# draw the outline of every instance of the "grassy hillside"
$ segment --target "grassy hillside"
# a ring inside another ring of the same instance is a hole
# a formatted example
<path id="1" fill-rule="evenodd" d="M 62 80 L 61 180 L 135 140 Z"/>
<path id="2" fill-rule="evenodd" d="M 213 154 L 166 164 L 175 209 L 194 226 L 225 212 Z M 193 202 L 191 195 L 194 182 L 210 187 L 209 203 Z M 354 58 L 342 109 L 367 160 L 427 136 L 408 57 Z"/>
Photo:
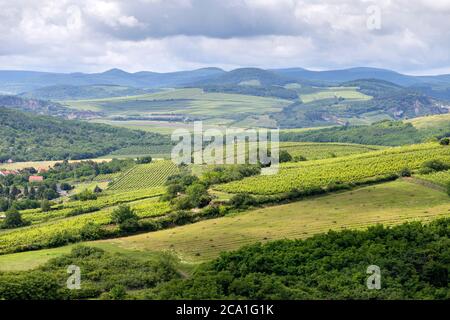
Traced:
<path id="1" fill-rule="evenodd" d="M 142 132 L 83 122 L 63 120 L 52 117 L 37 116 L 0 107 L 0 134 L 3 138 L 0 142 L 0 161 L 5 161 L 9 159 L 16 161 L 52 160 L 93 158 L 104 155 L 124 147 L 136 145 L 143 146 L 151 146 L 165 144 L 170 144 L 169 139 L 158 134 Z"/>
<path id="2" fill-rule="evenodd" d="M 352 300 L 356 299 L 369 300 L 392 300 L 425 299 L 448 300 L 450 296 L 448 276 L 448 257 L 450 253 L 450 219 L 442 219 L 427 225 L 416 223 L 405 224 L 391 228 L 378 226 L 365 231 L 333 232 L 302 241 L 278 241 L 263 245 L 259 244 L 243 248 L 235 252 L 226 253 L 210 263 L 204 265 L 189 279 L 177 279 L 145 292 L 140 297 L 170 299 L 245 299 L 254 300 L 289 299 Z M 369 290 L 368 285 L 372 280 L 369 275 L 375 273 L 369 266 L 376 266 L 380 273 L 379 290 Z"/>
<path id="3" fill-rule="evenodd" d="M 445 193 L 419 185 L 401 181 L 382 184 L 296 202 L 289 204 L 267 207 L 225 217 L 160 231 L 116 239 L 106 240 L 87 243 L 91 245 L 110 245 L 114 248 L 136 250 L 144 252 L 158 250 L 172 250 L 185 260 L 197 262 L 217 257 L 220 252 L 237 249 L 244 245 L 280 239 L 308 238 L 315 234 L 326 232 L 330 230 L 363 229 L 370 225 L 381 223 L 385 225 L 393 225 L 415 220 L 427 221 L 443 216 L 449 216 L 449 198 Z M 33 258 L 33 266 L 40 265 L 50 258 L 69 251 L 71 246 L 60 248 L 0 256 L 0 269 L 25 268 L 24 262 Z"/>
<path id="4" fill-rule="evenodd" d="M 137 114 L 142 116 L 156 114 L 162 114 L 183 115 L 193 117 L 211 118 L 224 117 L 234 118 L 241 113 L 254 113 L 259 114 L 278 111 L 291 102 L 286 100 L 273 98 L 250 96 L 237 94 L 215 93 L 205 93 L 202 89 L 196 88 L 184 89 L 168 90 L 161 92 L 138 96 L 122 97 L 106 99 L 66 101 L 64 103 L 76 109 L 83 110 L 101 111 L 109 115 L 120 116 L 128 116 Z"/>
<path id="5" fill-rule="evenodd" d="M 106 241 L 127 249 L 154 250 L 172 250 L 181 255 L 183 259 L 201 261 L 217 257 L 221 251 L 233 250 L 247 244 L 287 238 L 306 238 L 319 233 L 335 230 L 362 228 L 379 223 L 390 225 L 418 219 L 424 221 L 447 215 L 450 208 L 448 194 L 410 183 L 398 181 L 360 189 L 279 206 L 275 206 L 217 219 L 200 222 L 195 224 L 162 231 Z"/>

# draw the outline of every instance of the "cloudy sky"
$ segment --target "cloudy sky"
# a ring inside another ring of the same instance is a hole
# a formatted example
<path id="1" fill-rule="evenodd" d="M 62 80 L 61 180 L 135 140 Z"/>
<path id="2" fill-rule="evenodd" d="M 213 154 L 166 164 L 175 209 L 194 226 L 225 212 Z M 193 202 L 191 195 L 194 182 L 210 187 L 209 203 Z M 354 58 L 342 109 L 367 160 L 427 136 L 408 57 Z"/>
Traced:
<path id="1" fill-rule="evenodd" d="M 97 72 L 117 67 L 129 71 L 147 70 L 164 72 L 213 66 L 229 69 L 244 66 L 269 68 L 292 67 L 303 67 L 318 70 L 362 66 L 384 67 L 411 74 L 450 73 L 450 0 L 271 0 L 38 0 L 0 0 L 0 69 L 13 69 L 67 72 Z"/>

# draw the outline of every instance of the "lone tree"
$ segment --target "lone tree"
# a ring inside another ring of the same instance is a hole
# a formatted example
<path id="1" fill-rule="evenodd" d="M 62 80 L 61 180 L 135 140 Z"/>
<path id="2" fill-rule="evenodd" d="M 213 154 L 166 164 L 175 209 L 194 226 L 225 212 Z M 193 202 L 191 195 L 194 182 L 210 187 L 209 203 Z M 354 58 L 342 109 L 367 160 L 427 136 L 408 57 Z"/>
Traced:
<path id="1" fill-rule="evenodd" d="M 137 230 L 139 226 L 138 219 L 138 217 L 134 211 L 130 208 L 131 207 L 126 205 L 122 205 L 115 209 L 112 213 L 111 219 L 113 223 L 115 223 L 119 225 L 119 229 L 124 232 L 132 232 Z"/>
<path id="2" fill-rule="evenodd" d="M 6 212 L 4 221 L 2 227 L 6 229 L 18 228 L 19 227 L 27 225 L 27 223 L 23 220 L 21 215 L 19 211 L 15 209 L 11 209 Z"/>

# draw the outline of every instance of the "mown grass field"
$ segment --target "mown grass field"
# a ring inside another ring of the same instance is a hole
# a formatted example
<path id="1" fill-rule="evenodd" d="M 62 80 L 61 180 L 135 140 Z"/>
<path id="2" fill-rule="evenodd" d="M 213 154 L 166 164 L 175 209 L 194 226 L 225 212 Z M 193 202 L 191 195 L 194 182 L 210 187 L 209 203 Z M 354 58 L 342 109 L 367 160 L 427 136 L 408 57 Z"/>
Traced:
<path id="1" fill-rule="evenodd" d="M 446 114 L 436 115 L 414 118 L 414 119 L 407 120 L 404 122 L 410 123 L 415 127 L 418 129 L 431 129 L 446 126 L 450 126 L 450 113 Z"/>
<path id="2" fill-rule="evenodd" d="M 216 93 L 205 93 L 202 89 L 194 88 L 188 89 L 180 89 L 168 90 L 161 92 L 136 96 L 120 97 L 105 99 L 66 101 L 63 103 L 73 108 L 84 110 L 101 111 L 111 115 L 118 115 L 163 113 L 166 114 L 171 113 L 213 117 L 232 116 L 238 113 L 251 113 L 260 114 L 271 112 L 280 111 L 284 106 L 288 105 L 291 101 L 279 99 L 236 94 Z"/>
<path id="3" fill-rule="evenodd" d="M 312 101 L 334 98 L 341 98 L 351 100 L 369 100 L 373 98 L 362 93 L 357 91 L 357 88 L 343 87 L 336 87 L 334 88 L 329 88 L 317 91 L 312 93 L 300 94 L 301 100 L 305 103 L 314 102 Z"/>
<path id="4" fill-rule="evenodd" d="M 440 191 L 404 181 L 396 181 L 313 198 L 288 204 L 257 209 L 216 219 L 208 220 L 185 226 L 127 237 L 84 243 L 89 245 L 108 246 L 112 250 L 130 250 L 144 253 L 153 251 L 168 250 L 174 252 L 187 262 L 201 262 L 218 256 L 223 251 L 233 250 L 248 244 L 286 238 L 289 239 L 304 238 L 330 230 L 361 229 L 376 224 L 393 225 L 415 220 L 428 221 L 436 218 L 450 215 L 450 203 L 448 195 Z M 0 270 L 32 268 L 45 262 L 50 258 L 69 251 L 71 246 L 59 248 L 0 256 Z"/>
<path id="5" fill-rule="evenodd" d="M 215 257 L 222 251 L 233 250 L 247 244 L 285 238 L 305 238 L 315 234 L 334 230 L 362 228 L 379 223 L 390 225 L 419 219 L 423 221 L 427 221 L 435 218 L 450 215 L 450 202 L 447 194 L 422 186 L 402 181 L 398 181 L 366 187 L 357 190 L 324 196 L 284 205 L 269 207 L 231 216 L 201 222 L 194 224 L 152 233 L 104 241 L 125 248 L 141 250 L 171 250 L 179 254 L 183 259 L 197 261 L 207 260 Z"/>
<path id="6" fill-rule="evenodd" d="M 450 170 L 448 171 L 442 171 L 429 174 L 425 175 L 417 175 L 417 178 L 434 183 L 441 186 L 445 188 L 450 184 Z"/>

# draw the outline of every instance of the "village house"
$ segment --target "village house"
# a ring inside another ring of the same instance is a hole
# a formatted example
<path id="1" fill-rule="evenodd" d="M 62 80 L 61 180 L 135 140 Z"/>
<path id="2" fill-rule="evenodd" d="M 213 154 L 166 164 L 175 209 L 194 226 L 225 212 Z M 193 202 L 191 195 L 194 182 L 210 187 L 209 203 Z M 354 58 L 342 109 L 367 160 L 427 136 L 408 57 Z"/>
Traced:
<path id="1" fill-rule="evenodd" d="M 15 175 L 19 174 L 20 173 L 16 170 L 0 170 L 0 176 Z"/>
<path id="2" fill-rule="evenodd" d="M 30 183 L 37 182 L 42 182 L 44 179 L 44 177 L 40 176 L 31 176 L 29 177 L 29 181 Z"/>

